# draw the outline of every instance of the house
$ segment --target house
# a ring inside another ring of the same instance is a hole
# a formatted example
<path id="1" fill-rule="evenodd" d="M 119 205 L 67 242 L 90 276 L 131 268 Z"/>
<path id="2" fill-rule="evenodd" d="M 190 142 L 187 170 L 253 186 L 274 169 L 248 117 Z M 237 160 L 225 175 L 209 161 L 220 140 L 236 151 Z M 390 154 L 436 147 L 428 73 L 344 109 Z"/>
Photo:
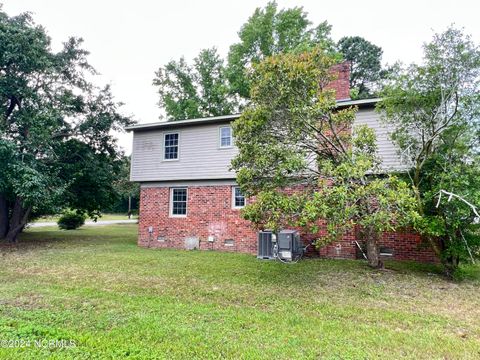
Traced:
<path id="1" fill-rule="evenodd" d="M 237 153 L 233 138 L 231 124 L 240 114 L 137 125 L 128 128 L 133 134 L 133 146 L 131 170 L 131 181 L 141 183 L 138 245 L 148 247 L 185 249 L 192 248 L 234 251 L 257 254 L 257 231 L 240 214 L 240 210 L 247 202 L 236 183 L 235 173 L 230 170 L 230 161 Z M 338 108 L 357 106 L 359 110 L 354 125 L 366 124 L 376 130 L 380 158 L 385 169 L 401 167 L 399 158 L 374 108 L 378 99 L 352 101 L 348 97 L 348 67 L 339 65 L 339 78 L 330 85 L 336 90 Z M 384 233 L 381 243 L 385 255 L 402 260 L 436 261 L 435 254 L 423 243 L 418 235 L 410 232 Z M 345 235 L 340 241 L 320 249 L 320 256 L 338 258 L 356 258 L 358 254 L 355 231 Z M 302 234 L 306 239 L 320 235 Z"/>

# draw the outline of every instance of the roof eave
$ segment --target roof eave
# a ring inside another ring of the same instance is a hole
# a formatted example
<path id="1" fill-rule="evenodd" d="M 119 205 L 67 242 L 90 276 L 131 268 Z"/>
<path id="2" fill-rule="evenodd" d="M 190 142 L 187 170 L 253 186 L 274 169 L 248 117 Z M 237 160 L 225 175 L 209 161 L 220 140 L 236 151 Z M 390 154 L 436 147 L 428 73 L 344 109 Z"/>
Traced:
<path id="1" fill-rule="evenodd" d="M 198 125 L 221 123 L 229 122 L 238 118 L 242 115 L 240 114 L 230 114 L 221 116 L 201 118 L 159 122 L 153 123 L 141 124 L 130 126 L 125 128 L 126 131 L 143 131 L 159 129 L 164 129 Z M 342 108 L 352 106 L 356 106 L 360 108 L 373 107 L 382 99 L 378 98 L 374 98 L 372 99 L 351 100 L 349 99 L 341 100 L 337 101 L 337 107 Z"/>
<path id="2" fill-rule="evenodd" d="M 191 119 L 172 121 L 168 121 L 151 123 L 141 124 L 130 126 L 125 128 L 126 131 L 134 131 L 151 130 L 161 128 L 168 128 L 207 124 L 229 122 L 236 119 L 240 117 L 241 114 L 233 114 L 229 115 L 220 116 L 212 117 Z"/>

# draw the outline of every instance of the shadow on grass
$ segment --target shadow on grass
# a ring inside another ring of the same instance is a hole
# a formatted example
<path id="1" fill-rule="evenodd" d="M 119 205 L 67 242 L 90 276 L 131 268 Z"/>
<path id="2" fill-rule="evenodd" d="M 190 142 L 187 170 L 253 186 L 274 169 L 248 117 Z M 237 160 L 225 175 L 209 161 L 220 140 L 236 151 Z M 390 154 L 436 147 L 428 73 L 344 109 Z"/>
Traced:
<path id="1" fill-rule="evenodd" d="M 413 261 L 394 261 L 390 260 L 385 262 L 385 266 L 387 270 L 392 270 L 399 273 L 412 273 L 420 275 L 443 275 L 442 267 L 440 264 L 426 263 L 421 263 Z"/>

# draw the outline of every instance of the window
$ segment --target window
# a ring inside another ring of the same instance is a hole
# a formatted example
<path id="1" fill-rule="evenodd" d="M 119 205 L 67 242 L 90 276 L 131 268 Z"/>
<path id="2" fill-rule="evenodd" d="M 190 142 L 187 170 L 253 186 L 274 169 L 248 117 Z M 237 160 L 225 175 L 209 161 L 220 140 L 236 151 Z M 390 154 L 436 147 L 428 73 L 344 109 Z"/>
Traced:
<path id="1" fill-rule="evenodd" d="M 170 216 L 176 216 L 183 217 L 187 215 L 187 188 L 171 188 L 170 193 Z"/>
<path id="2" fill-rule="evenodd" d="M 165 134 L 164 139 L 164 160 L 174 160 L 178 159 L 179 151 L 179 134 L 177 133 L 168 133 L 170 134 Z"/>
<path id="3" fill-rule="evenodd" d="M 240 188 L 238 187 L 233 187 L 232 190 L 232 207 L 235 208 L 240 208 L 244 207 L 246 202 L 245 198 L 241 192 Z"/>
<path id="4" fill-rule="evenodd" d="M 232 130 L 230 126 L 226 126 L 228 127 L 221 127 L 220 130 L 220 139 L 219 144 L 220 142 L 220 147 L 224 148 L 231 147 L 233 143 L 232 134 Z"/>

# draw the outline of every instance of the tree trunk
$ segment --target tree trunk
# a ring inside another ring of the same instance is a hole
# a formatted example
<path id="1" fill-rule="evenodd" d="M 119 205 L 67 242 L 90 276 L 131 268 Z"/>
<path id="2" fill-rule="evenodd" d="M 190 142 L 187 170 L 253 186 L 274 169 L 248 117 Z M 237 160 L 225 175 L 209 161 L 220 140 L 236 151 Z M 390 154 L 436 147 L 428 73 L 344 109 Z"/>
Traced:
<path id="1" fill-rule="evenodd" d="M 0 193 L 0 239 L 4 239 L 7 233 L 9 228 L 8 217 L 8 204 L 4 194 Z"/>
<path id="2" fill-rule="evenodd" d="M 131 209 L 131 202 L 132 198 L 130 195 L 128 198 L 128 219 L 131 219 L 132 212 Z"/>
<path id="3" fill-rule="evenodd" d="M 442 264 L 444 267 L 445 276 L 451 279 L 453 278 L 455 273 L 458 268 L 459 262 L 459 258 L 455 256 L 449 256 L 443 259 L 442 260 Z"/>
<path id="4" fill-rule="evenodd" d="M 445 276 L 451 279 L 453 278 L 455 273 L 458 268 L 460 259 L 457 256 L 450 254 L 451 255 L 441 256 L 441 262 L 443 266 L 444 270 Z M 452 241 L 450 237 L 447 236 L 440 238 L 440 244 L 442 251 L 442 253 L 446 253 L 446 251 L 451 245 Z"/>
<path id="5" fill-rule="evenodd" d="M 379 258 L 379 249 L 377 241 L 378 235 L 374 228 L 367 228 L 365 232 L 366 238 L 366 245 L 368 265 L 373 268 L 383 268 L 383 262 Z"/>
<path id="6" fill-rule="evenodd" d="M 31 207 L 27 208 L 24 208 L 22 202 L 21 198 L 17 197 L 15 201 L 11 218 L 10 217 L 9 229 L 5 237 L 6 240 L 11 243 L 15 243 L 18 235 L 24 228 L 27 223 L 31 211 Z"/>

